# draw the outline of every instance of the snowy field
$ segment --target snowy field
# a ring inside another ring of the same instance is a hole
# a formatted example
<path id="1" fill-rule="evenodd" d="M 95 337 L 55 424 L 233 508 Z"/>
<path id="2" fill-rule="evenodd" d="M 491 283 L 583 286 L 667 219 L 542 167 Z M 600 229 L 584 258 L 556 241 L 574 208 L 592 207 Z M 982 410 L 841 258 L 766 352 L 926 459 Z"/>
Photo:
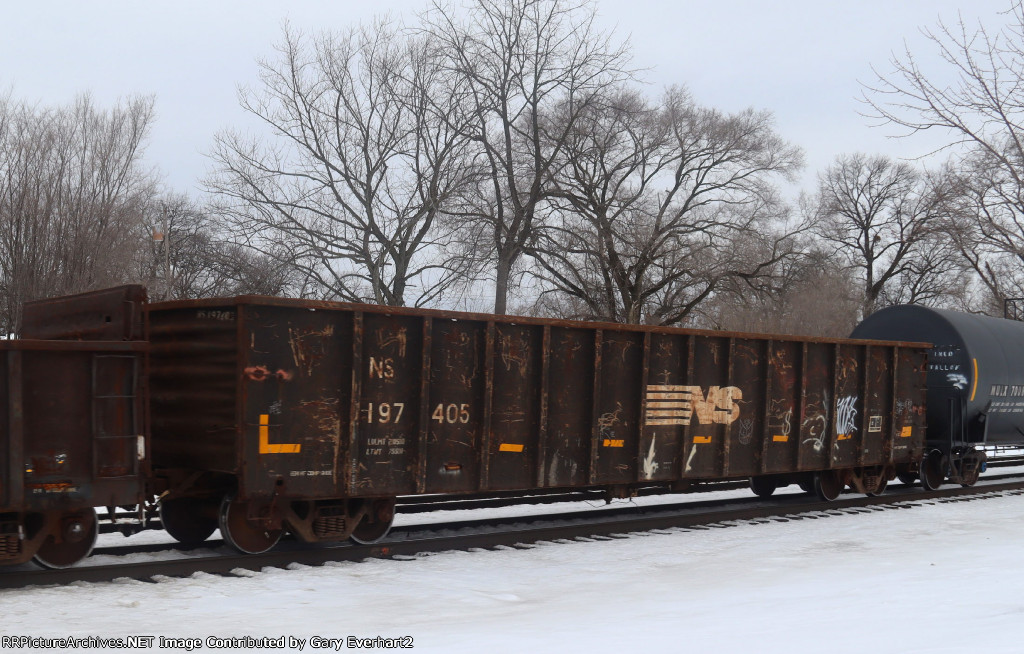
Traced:
<path id="1" fill-rule="evenodd" d="M 540 545 L 531 549 L 441 553 L 408 560 L 340 563 L 315 568 L 271 569 L 239 579 L 204 575 L 147 583 L 134 581 L 1 591 L 2 635 L 54 637 L 65 636 L 263 637 L 305 639 L 303 651 L 312 651 L 315 638 L 334 638 L 341 651 L 350 651 L 348 636 L 364 639 L 409 637 L 416 652 L 795 652 L 862 653 L 866 651 L 911 653 L 1024 652 L 1024 494 L 977 501 L 923 505 L 911 509 L 704 530 L 634 535 L 625 539 Z"/>

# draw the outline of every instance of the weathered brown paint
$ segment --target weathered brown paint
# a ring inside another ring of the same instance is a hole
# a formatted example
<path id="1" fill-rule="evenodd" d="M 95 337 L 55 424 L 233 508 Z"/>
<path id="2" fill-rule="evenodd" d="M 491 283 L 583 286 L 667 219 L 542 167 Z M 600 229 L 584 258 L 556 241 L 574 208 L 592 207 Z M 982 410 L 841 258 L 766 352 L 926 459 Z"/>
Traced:
<path id="1" fill-rule="evenodd" d="M 922 448 L 925 350 L 908 344 L 811 339 L 544 320 L 251 297 L 222 300 L 150 304 L 148 310 L 153 356 L 155 466 L 217 469 L 237 477 L 245 497 L 317 498 L 665 483 L 909 462 Z M 268 441 L 296 445 L 296 452 L 258 452 L 259 416 L 269 414 Z M 896 442 L 905 426 L 911 427 L 911 438 Z M 837 420 L 847 429 L 840 439 Z"/>

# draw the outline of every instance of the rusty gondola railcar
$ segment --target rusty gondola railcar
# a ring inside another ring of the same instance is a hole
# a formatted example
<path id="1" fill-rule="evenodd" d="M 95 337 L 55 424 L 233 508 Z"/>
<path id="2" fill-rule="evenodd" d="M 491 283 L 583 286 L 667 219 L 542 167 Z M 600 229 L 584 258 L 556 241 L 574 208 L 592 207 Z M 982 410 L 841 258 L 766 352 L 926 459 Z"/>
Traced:
<path id="1" fill-rule="evenodd" d="M 777 484 L 798 482 L 832 499 L 848 484 L 865 493 L 878 493 L 895 474 L 913 470 L 924 451 L 926 346 L 911 343 L 812 339 L 534 319 L 258 297 L 152 303 L 145 308 L 151 355 L 152 461 L 165 527 L 180 540 L 202 540 L 217 527 L 241 551 L 257 552 L 271 547 L 286 528 L 308 542 L 349 537 L 368 543 L 387 533 L 397 496 L 428 493 L 451 494 L 533 489 L 605 488 L 622 496 L 641 486 L 663 485 L 678 490 L 705 481 L 751 477 L 755 491 L 767 495 Z"/>
<path id="2" fill-rule="evenodd" d="M 39 340 L 54 337 L 53 305 L 43 302 L 26 304 L 23 332 L 32 338 L 0 341 L 0 470 L 4 471 L 0 479 L 0 564 L 18 564 L 32 559 L 46 567 L 68 567 L 90 554 L 98 533 L 95 508 L 142 504 L 148 471 L 143 378 L 146 343 L 121 338 L 132 325 L 141 334 L 141 297 L 137 297 L 134 309 L 124 304 L 123 288 L 113 295 L 97 294 L 84 300 L 90 307 L 89 325 L 104 325 L 99 332 L 78 335 L 101 340 L 76 340 L 75 330 L 66 323 L 58 328 L 68 340 Z M 67 319 L 66 306 L 55 310 Z"/>

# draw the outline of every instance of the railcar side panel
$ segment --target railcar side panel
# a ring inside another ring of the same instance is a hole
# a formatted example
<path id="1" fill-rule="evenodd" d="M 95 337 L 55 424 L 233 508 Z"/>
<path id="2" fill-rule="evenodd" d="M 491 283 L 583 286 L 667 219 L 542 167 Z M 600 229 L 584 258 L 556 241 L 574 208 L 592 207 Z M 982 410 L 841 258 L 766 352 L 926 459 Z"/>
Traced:
<path id="1" fill-rule="evenodd" d="M 276 494 L 294 497 L 334 496 L 345 493 L 343 447 L 347 440 L 347 418 L 352 374 L 352 315 L 332 312 L 312 312 L 298 313 L 281 308 L 242 305 L 238 312 L 242 330 L 238 364 L 241 369 L 242 482 L 249 493 L 264 496 Z"/>
<path id="2" fill-rule="evenodd" d="M 424 427 L 422 415 L 428 409 L 423 399 L 424 323 L 422 319 L 374 314 L 358 314 L 355 326 L 362 336 L 353 340 L 355 354 L 351 358 L 361 364 L 354 373 L 358 383 L 354 394 L 351 383 L 347 383 L 344 395 L 347 406 L 342 409 L 347 417 L 353 410 L 352 419 L 339 419 L 343 437 L 345 426 L 352 425 L 354 449 L 351 458 L 351 493 L 369 495 L 395 495 L 416 493 L 420 485 L 417 463 L 420 451 L 420 430 Z M 347 367 L 337 367 L 339 377 Z M 338 318 L 346 316 L 339 312 Z"/>
<path id="3" fill-rule="evenodd" d="M 231 303 L 218 306 L 196 306 L 148 313 L 146 329 L 150 343 L 149 389 L 152 432 L 152 460 L 155 466 L 166 469 L 238 473 L 241 454 L 238 422 L 241 382 L 238 361 L 239 342 L 237 316 L 238 307 Z"/>
<path id="4" fill-rule="evenodd" d="M 594 404 L 595 330 L 552 327 L 550 340 L 551 346 L 549 379 L 550 397 L 548 404 L 549 413 L 544 474 L 544 487 L 575 487 L 587 485 L 592 441 L 591 426 Z"/>
<path id="5" fill-rule="evenodd" d="M 834 422 L 831 410 L 836 396 L 834 365 L 834 346 L 829 343 L 804 343 L 803 365 L 799 401 L 799 446 L 797 470 L 829 469 L 833 467 L 831 455 L 837 435 L 833 428 Z"/>
<path id="6" fill-rule="evenodd" d="M 643 432 L 639 449 L 640 481 L 670 481 L 680 477 L 685 422 L 682 415 L 685 404 L 679 401 L 679 389 L 689 386 L 690 354 L 693 337 L 689 336 L 652 333 L 649 338 L 647 373 L 643 399 Z"/>
<path id="7" fill-rule="evenodd" d="M 550 360 L 551 353 L 544 350 L 544 328 L 537 326 L 498 324 L 488 328 L 494 330 L 492 378 L 487 383 L 493 389 L 489 431 L 491 435 L 487 450 L 487 478 L 483 486 L 498 490 L 530 488 L 536 483 L 539 457 L 545 442 L 541 427 L 543 423 L 545 386 L 544 379 L 545 362 Z"/>
<path id="8" fill-rule="evenodd" d="M 763 460 L 762 472 L 771 474 L 787 472 L 797 469 L 797 456 L 800 444 L 798 415 L 801 410 L 804 346 L 801 342 L 770 340 L 767 344 L 768 352 L 767 373 L 764 378 L 767 384 L 765 405 L 767 426 L 763 438 L 762 452 Z"/>
<path id="9" fill-rule="evenodd" d="M 231 430 L 238 438 L 234 467 L 244 496 L 314 498 L 605 486 L 720 479 L 910 462 L 922 445 L 924 350 L 879 343 L 788 339 L 747 335 L 569 323 L 257 298 L 237 298 L 231 304 L 203 302 L 150 306 L 155 362 L 153 396 L 178 400 L 153 403 L 159 425 L 157 463 L 210 468 L 203 456 L 223 457 Z M 186 416 L 203 428 L 185 434 Z M 234 425 L 223 423 L 229 408 L 236 408 Z"/>
<path id="10" fill-rule="evenodd" d="M 0 463 L 4 472 L 4 483 L 0 485 L 0 511 L 48 511 L 137 503 L 142 495 L 142 479 L 147 472 L 142 379 L 142 344 L 86 342 L 64 343 L 33 340 L 5 342 L 0 350 Z"/>
<path id="11" fill-rule="evenodd" d="M 636 475 L 642 382 L 643 335 L 635 332 L 615 332 L 608 330 L 598 330 L 597 358 L 594 373 L 596 387 L 592 427 L 591 465 L 590 484 L 627 484 L 636 481 Z"/>
<path id="12" fill-rule="evenodd" d="M 736 389 L 732 393 L 731 398 L 736 416 L 731 415 L 728 466 L 729 476 L 751 476 L 761 474 L 763 442 L 765 432 L 766 364 L 767 341 L 754 339 L 735 339 L 732 360 L 731 383 Z"/>
<path id="13" fill-rule="evenodd" d="M 866 366 L 864 372 L 864 410 L 858 419 L 861 441 L 861 465 L 881 465 L 893 462 L 892 455 L 893 451 L 891 442 L 893 397 L 892 368 L 894 358 L 892 349 L 866 346 Z"/>
<path id="14" fill-rule="evenodd" d="M 432 328 L 431 365 L 429 374 L 428 435 L 424 458 L 426 469 L 426 493 L 440 493 L 478 490 L 480 474 L 480 448 L 484 402 L 485 348 L 485 323 L 463 320 L 434 320 Z"/>
<path id="15" fill-rule="evenodd" d="M 896 364 L 891 370 L 894 381 L 893 406 L 892 412 L 893 420 L 888 442 L 893 452 L 893 458 L 896 463 L 903 463 L 920 460 L 925 449 L 926 435 L 926 394 L 925 377 L 927 366 L 926 351 L 901 347 L 897 349 L 895 354 Z"/>
<path id="16" fill-rule="evenodd" d="M 729 426 L 738 414 L 733 399 L 739 389 L 730 385 L 729 376 L 732 353 L 733 339 L 703 336 L 695 336 L 691 385 L 684 387 L 678 396 L 684 407 L 681 414 L 686 430 L 682 476 L 694 479 L 722 477 L 724 472 L 725 450 L 729 433 Z"/>

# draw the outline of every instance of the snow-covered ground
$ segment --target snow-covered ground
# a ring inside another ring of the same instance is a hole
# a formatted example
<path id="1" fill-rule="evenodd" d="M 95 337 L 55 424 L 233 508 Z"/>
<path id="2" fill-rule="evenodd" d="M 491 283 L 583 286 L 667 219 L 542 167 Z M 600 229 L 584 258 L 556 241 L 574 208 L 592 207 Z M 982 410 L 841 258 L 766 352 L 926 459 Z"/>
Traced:
<path id="1" fill-rule="evenodd" d="M 267 570 L 238 579 L 203 575 L 149 583 L 133 581 L 0 591 L 2 635 L 55 636 L 290 637 L 305 639 L 304 652 L 313 649 L 313 638 L 340 638 L 340 651 L 352 650 L 345 638 L 410 637 L 414 652 L 826 652 L 830 654 L 874 652 L 1024 652 L 1024 494 L 977 501 L 923 505 L 910 509 L 713 529 L 637 535 L 622 539 L 543 544 L 531 549 L 442 553 L 405 560 L 384 560 Z"/>

